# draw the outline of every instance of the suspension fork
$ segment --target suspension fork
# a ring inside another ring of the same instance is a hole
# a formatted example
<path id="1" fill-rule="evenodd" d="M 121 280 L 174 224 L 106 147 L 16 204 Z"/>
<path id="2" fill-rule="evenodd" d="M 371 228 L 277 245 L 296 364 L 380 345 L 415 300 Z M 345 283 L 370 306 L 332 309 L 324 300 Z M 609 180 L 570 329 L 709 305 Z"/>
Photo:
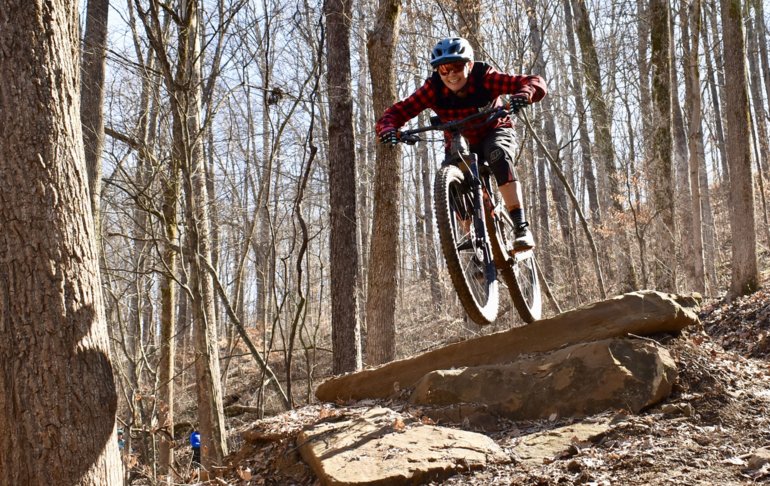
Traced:
<path id="1" fill-rule="evenodd" d="M 468 164 L 469 170 L 466 174 L 466 177 L 470 177 L 469 182 L 473 194 L 474 228 L 474 234 L 476 241 L 475 248 L 480 248 L 483 253 L 483 260 L 485 263 L 485 276 L 488 282 L 493 282 L 496 278 L 497 274 L 495 265 L 489 265 L 488 263 L 493 262 L 493 257 L 489 232 L 485 227 L 485 217 L 484 188 L 481 181 L 477 154 L 471 153 L 468 157 Z"/>

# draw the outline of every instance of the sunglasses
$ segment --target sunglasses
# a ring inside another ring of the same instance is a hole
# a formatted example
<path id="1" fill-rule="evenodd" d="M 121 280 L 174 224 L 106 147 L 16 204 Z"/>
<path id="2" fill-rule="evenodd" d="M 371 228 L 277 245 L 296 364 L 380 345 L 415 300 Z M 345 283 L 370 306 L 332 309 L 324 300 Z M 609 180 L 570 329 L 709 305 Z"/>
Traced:
<path id="1" fill-rule="evenodd" d="M 466 68 L 467 62 L 462 61 L 439 65 L 437 69 L 439 74 L 444 76 L 448 75 L 453 72 L 461 72 Z"/>

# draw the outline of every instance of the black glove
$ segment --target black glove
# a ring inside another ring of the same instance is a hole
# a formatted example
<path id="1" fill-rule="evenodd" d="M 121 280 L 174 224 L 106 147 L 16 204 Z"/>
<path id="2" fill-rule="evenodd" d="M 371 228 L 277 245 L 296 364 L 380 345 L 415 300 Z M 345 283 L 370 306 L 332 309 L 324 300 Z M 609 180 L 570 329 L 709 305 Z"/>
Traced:
<path id="1" fill-rule="evenodd" d="M 530 104 L 528 98 L 525 96 L 518 95 L 520 96 L 514 96 L 510 98 L 511 111 L 515 114 L 519 112 L 523 108 Z"/>
<path id="2" fill-rule="evenodd" d="M 384 130 L 379 134 L 380 142 L 384 144 L 391 145 L 396 145 L 399 140 L 397 130 L 393 128 L 389 128 Z"/>

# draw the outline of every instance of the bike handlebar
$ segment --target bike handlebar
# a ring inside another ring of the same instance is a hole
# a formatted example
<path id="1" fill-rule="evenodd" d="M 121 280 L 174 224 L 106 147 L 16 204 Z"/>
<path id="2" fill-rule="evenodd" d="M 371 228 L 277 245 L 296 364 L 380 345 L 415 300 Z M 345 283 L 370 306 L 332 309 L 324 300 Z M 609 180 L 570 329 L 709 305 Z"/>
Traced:
<path id="1" fill-rule="evenodd" d="M 399 142 L 411 145 L 423 140 L 418 134 L 430 131 L 459 131 L 471 122 L 487 116 L 487 118 L 483 123 L 487 123 L 493 120 L 504 117 L 510 114 L 517 114 L 521 108 L 512 105 L 509 98 L 500 106 L 489 107 L 464 118 L 434 125 L 419 127 L 409 130 L 399 132 L 398 137 Z"/>

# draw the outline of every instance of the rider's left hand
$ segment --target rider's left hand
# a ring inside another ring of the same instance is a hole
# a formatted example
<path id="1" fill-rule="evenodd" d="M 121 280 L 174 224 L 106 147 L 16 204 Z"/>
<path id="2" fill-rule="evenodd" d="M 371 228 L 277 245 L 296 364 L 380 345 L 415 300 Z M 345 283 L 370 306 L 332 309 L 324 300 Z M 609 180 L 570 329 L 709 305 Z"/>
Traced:
<path id="1" fill-rule="evenodd" d="M 510 100 L 511 109 L 515 115 L 517 113 L 523 108 L 524 108 L 530 104 L 528 97 L 522 95 L 512 96 Z"/>

